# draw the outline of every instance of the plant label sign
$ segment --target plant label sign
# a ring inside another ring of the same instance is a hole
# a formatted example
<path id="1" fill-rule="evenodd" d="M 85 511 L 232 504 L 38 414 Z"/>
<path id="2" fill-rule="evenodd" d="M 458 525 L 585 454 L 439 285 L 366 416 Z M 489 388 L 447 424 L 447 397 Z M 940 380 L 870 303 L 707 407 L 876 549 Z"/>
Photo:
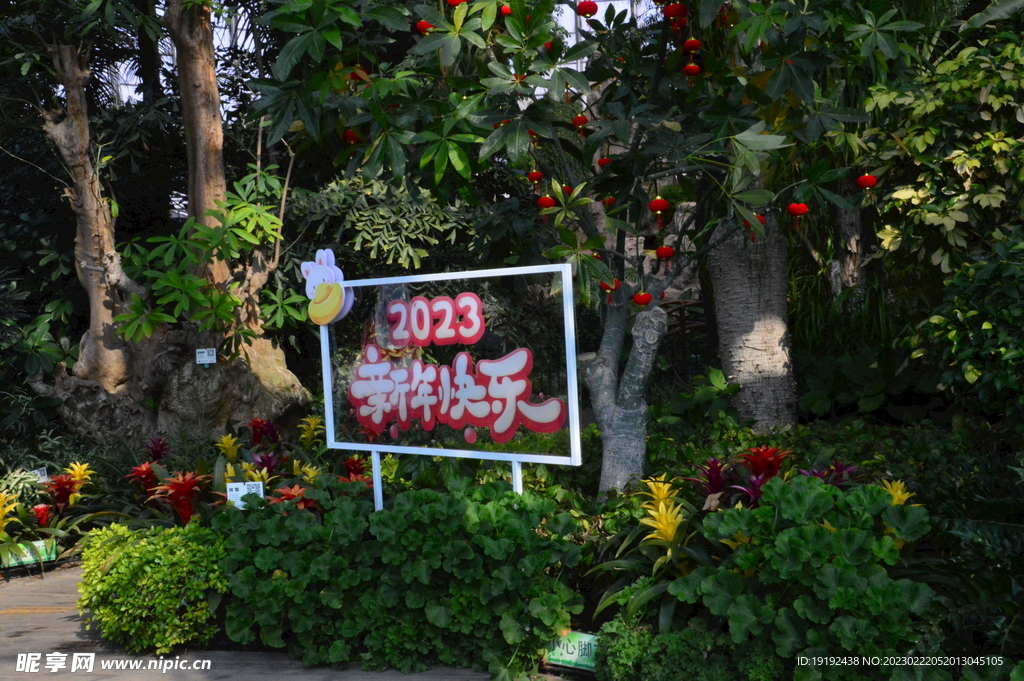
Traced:
<path id="1" fill-rule="evenodd" d="M 44 484 L 50 481 L 50 480 L 46 467 L 41 467 L 32 471 L 36 476 L 40 484 Z"/>
<path id="2" fill-rule="evenodd" d="M 196 350 L 196 363 L 204 365 L 215 364 L 217 361 L 217 352 L 216 348 L 200 348 Z"/>
<path id="3" fill-rule="evenodd" d="M 593 672 L 595 668 L 596 651 L 598 643 L 597 636 L 580 632 L 570 631 L 568 634 L 550 642 L 546 655 L 547 664 Z"/>
<path id="4" fill-rule="evenodd" d="M 246 509 L 246 504 L 241 498 L 248 494 L 255 494 L 261 498 L 265 498 L 264 485 L 262 481 L 255 481 L 253 482 L 230 482 L 226 483 L 228 504 L 233 505 L 240 509 Z"/>
<path id="5" fill-rule="evenodd" d="M 581 464 L 575 331 L 570 265 L 565 264 L 351 281 L 345 280 L 330 251 L 320 250 L 316 262 L 304 263 L 310 319 L 320 324 L 328 447 L 373 453 L 375 490 L 379 495 L 379 454 L 384 453 L 460 457 L 513 462 L 513 485 L 521 490 L 520 466 L 523 462 L 571 465 Z"/>

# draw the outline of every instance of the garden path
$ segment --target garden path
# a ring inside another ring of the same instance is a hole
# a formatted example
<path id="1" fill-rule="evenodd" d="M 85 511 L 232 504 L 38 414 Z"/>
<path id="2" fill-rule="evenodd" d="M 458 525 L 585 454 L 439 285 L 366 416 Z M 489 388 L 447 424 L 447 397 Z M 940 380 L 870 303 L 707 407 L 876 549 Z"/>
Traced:
<path id="1" fill-rule="evenodd" d="M 341 671 L 325 668 L 308 668 L 283 653 L 221 650 L 188 650 L 168 656 L 130 655 L 120 648 L 103 641 L 95 630 L 86 631 L 76 610 L 77 584 L 81 577 L 81 567 L 49 572 L 44 579 L 26 577 L 0 582 L 0 681 L 28 680 L 40 674 L 48 678 L 141 680 L 158 679 L 165 681 L 227 681 L 272 678 L 278 681 L 301 679 L 308 681 L 482 681 L 489 678 L 487 674 L 451 668 L 435 668 L 426 672 L 408 675 L 392 670 L 381 672 L 364 671 L 356 667 Z M 177 660 L 190 663 L 209 659 L 209 670 L 169 669 L 165 672 L 147 668 L 151 660 L 160 663 L 162 657 L 165 663 Z M 37 674 L 16 671 L 18 653 L 42 653 Z M 70 670 L 74 653 L 96 653 L 92 674 Z M 66 667 L 53 672 L 46 668 L 47 653 L 66 653 Z M 119 661 L 141 661 L 142 670 L 118 669 L 101 669 L 105 660 L 115 664 Z"/>

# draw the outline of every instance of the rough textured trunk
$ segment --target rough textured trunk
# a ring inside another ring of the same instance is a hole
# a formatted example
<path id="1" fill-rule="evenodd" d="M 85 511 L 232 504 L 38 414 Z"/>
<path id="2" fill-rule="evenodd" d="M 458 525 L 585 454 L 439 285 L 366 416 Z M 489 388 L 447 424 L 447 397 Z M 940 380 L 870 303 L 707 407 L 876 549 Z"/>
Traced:
<path id="1" fill-rule="evenodd" d="M 603 493 L 613 489 L 620 491 L 630 484 L 635 484 L 642 477 L 646 451 L 647 409 L 644 393 L 658 349 L 667 329 L 667 316 L 663 308 L 654 304 L 638 314 L 632 328 L 633 344 L 625 369 L 619 377 L 619 364 L 628 323 L 628 302 L 636 290 L 625 284 L 614 294 L 612 303 L 608 308 L 601 345 L 598 352 L 579 356 L 582 377 L 589 391 L 597 422 L 601 432 L 603 449 L 602 467 L 599 489 Z M 664 286 L 658 284 L 648 289 L 657 299 Z"/>
<path id="2" fill-rule="evenodd" d="M 209 226 L 213 226 L 207 216 L 208 211 L 218 209 L 217 202 L 226 200 L 226 183 L 223 159 L 223 135 L 210 6 L 203 3 L 169 0 L 166 7 L 164 18 L 175 48 L 188 169 L 188 183 L 187 188 L 189 216 Z M 205 276 L 216 286 L 225 288 L 232 275 L 227 263 L 220 260 L 214 260 L 205 266 Z"/>
<path id="3" fill-rule="evenodd" d="M 48 384 L 40 373 L 30 378 L 28 383 L 37 393 L 61 399 L 60 413 L 71 429 L 105 442 L 121 439 L 136 443 L 157 435 L 177 435 L 182 432 L 203 433 L 222 429 L 230 419 L 239 422 L 255 417 L 275 418 L 291 408 L 309 402 L 310 396 L 286 367 L 283 352 L 264 339 L 259 339 L 247 350 L 245 359 L 216 364 L 206 370 L 195 364 L 195 348 L 216 347 L 221 339 L 217 334 L 199 334 L 190 324 L 180 330 L 159 329 L 151 338 L 129 345 L 118 333 L 113 319 L 131 293 L 144 297 L 147 293 L 124 274 L 116 247 L 115 231 L 107 202 L 101 195 L 99 178 L 93 165 L 85 90 L 89 76 L 88 55 L 77 46 L 55 45 L 48 48 L 64 91 L 65 111 L 44 111 L 44 129 L 61 154 L 73 181 L 65 191 L 76 216 L 76 272 L 89 297 L 90 325 L 80 342 L 79 359 L 69 374 L 62 365 Z"/>
<path id="4" fill-rule="evenodd" d="M 79 358 L 73 368 L 74 377 L 95 382 L 109 393 L 117 393 L 130 378 L 130 350 L 117 332 L 113 319 L 120 311 L 121 303 L 128 293 L 143 294 L 142 289 L 129 280 L 122 270 L 120 257 L 115 249 L 114 227 L 108 203 L 101 195 L 99 178 L 91 162 L 89 125 L 85 89 L 89 77 L 88 54 L 78 47 L 67 45 L 50 45 L 48 51 L 63 87 L 66 102 L 64 111 L 44 111 L 44 128 L 51 141 L 56 145 L 71 176 L 72 183 L 64 192 L 76 216 L 75 261 L 77 276 L 88 296 L 90 313 L 88 329 L 80 341 Z"/>
<path id="5" fill-rule="evenodd" d="M 837 259 L 829 262 L 829 276 L 833 298 L 837 298 L 842 292 L 850 288 L 863 289 L 865 282 L 863 266 L 866 255 L 867 241 L 864 234 L 862 215 L 860 208 L 855 206 L 853 210 L 844 210 L 834 205 L 832 211 L 836 244 Z M 836 188 L 838 193 L 851 202 L 857 197 L 859 191 L 853 179 L 846 179 Z"/>
<path id="6" fill-rule="evenodd" d="M 767 431 L 774 427 L 794 423 L 796 418 L 796 393 L 790 357 L 790 341 L 787 324 L 787 242 L 772 216 L 767 216 L 766 236 L 751 244 L 744 230 L 737 230 L 708 254 L 708 266 L 712 281 L 722 367 L 729 379 L 741 386 L 734 400 L 741 417 L 754 420 L 756 431 Z M 712 239 L 718 241 L 734 228 L 734 224 L 723 222 L 716 229 Z"/>
<path id="7" fill-rule="evenodd" d="M 223 137 L 219 92 L 216 75 L 210 5 L 179 0 L 169 0 L 164 16 L 175 48 L 183 122 L 187 151 L 188 173 L 188 211 L 190 216 L 207 225 L 206 213 L 217 208 L 217 201 L 225 200 L 226 188 L 223 160 Z"/>

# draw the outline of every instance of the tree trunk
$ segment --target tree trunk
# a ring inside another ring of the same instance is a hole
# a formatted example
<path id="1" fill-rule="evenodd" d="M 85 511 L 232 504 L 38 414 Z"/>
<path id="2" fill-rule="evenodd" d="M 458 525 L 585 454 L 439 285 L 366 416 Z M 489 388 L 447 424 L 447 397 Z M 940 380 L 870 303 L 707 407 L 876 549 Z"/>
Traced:
<path id="1" fill-rule="evenodd" d="M 60 412 L 69 428 L 104 442 L 119 438 L 136 444 L 156 435 L 177 435 L 182 432 L 203 433 L 223 429 L 229 421 L 244 421 L 255 417 L 276 418 L 289 409 L 307 403 L 311 397 L 286 367 L 283 352 L 265 339 L 259 339 L 246 351 L 247 358 L 203 368 L 195 365 L 195 348 L 218 346 L 220 334 L 199 334 L 189 324 L 182 330 L 159 329 L 150 339 L 128 345 L 118 333 L 113 319 L 131 293 L 145 298 L 146 292 L 124 274 L 116 247 L 114 227 L 107 200 L 101 196 L 99 178 L 91 162 L 90 135 L 84 88 L 89 76 L 88 55 L 76 46 L 57 45 L 47 47 L 64 90 L 65 111 L 43 111 L 44 129 L 59 150 L 73 182 L 65 191 L 77 218 L 75 257 L 77 275 L 89 297 L 90 325 L 80 342 L 79 357 L 70 375 L 60 366 L 51 385 L 40 374 L 30 377 L 29 384 L 37 393 L 62 400 Z"/>
<path id="2" fill-rule="evenodd" d="M 837 298 L 842 291 L 851 288 L 863 289 L 865 283 L 864 272 L 862 268 L 866 257 L 867 240 L 864 234 L 861 208 L 855 206 L 853 210 L 844 210 L 836 206 L 832 206 L 832 213 L 837 247 L 836 251 L 837 259 L 829 263 L 829 272 L 833 298 Z M 856 187 L 855 180 L 847 178 L 836 188 L 838 193 L 852 203 L 861 191 Z"/>
<path id="3" fill-rule="evenodd" d="M 599 489 L 602 494 L 612 489 L 621 491 L 628 485 L 637 483 L 642 478 L 646 452 L 647 410 L 644 393 L 658 349 L 667 329 L 667 313 L 655 303 L 638 314 L 632 328 L 633 346 L 620 380 L 619 366 L 628 318 L 628 302 L 637 289 L 624 284 L 615 293 L 608 308 L 601 345 L 598 352 L 579 356 L 582 376 L 590 394 L 597 422 L 602 435 L 603 455 Z M 657 299 L 665 285 L 659 283 L 647 289 Z"/>
<path id="4" fill-rule="evenodd" d="M 210 227 L 206 212 L 217 209 L 217 202 L 226 199 L 226 185 L 223 161 L 223 137 L 219 91 L 217 82 L 210 6 L 204 3 L 169 0 L 164 16 L 175 48 L 188 167 L 188 215 Z"/>
<path id="5" fill-rule="evenodd" d="M 73 367 L 73 376 L 98 383 L 107 393 L 117 393 L 130 377 L 130 350 L 117 332 L 113 319 L 119 312 L 126 293 L 143 295 L 144 291 L 125 275 L 115 246 L 114 227 L 107 200 L 101 196 L 99 178 L 90 158 L 90 134 L 85 89 L 89 77 L 88 54 L 78 47 L 67 45 L 52 45 L 47 48 L 65 93 L 65 111 L 44 111 L 44 130 L 58 149 L 72 179 L 72 185 L 64 191 L 76 216 L 75 261 L 77 276 L 88 296 L 90 313 L 88 329 L 80 340 L 78 360 Z"/>
<path id="6" fill-rule="evenodd" d="M 791 348 L 787 324 L 787 243 L 773 216 L 768 215 L 765 236 L 751 243 L 743 229 L 737 230 L 708 254 L 708 264 L 712 282 L 722 367 L 727 376 L 741 387 L 734 401 L 742 419 L 753 419 L 755 430 L 763 432 L 778 426 L 796 423 L 796 389 L 790 357 Z M 735 227 L 733 223 L 721 222 L 712 237 L 717 242 Z"/>

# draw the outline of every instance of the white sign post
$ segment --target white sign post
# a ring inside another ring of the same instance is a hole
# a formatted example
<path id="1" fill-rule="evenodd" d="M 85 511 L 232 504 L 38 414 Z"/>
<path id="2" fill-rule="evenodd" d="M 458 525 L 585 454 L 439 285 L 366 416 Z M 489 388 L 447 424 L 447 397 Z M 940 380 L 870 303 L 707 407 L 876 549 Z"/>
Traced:
<path id="1" fill-rule="evenodd" d="M 320 328 L 327 447 L 371 453 L 375 508 L 383 508 L 380 457 L 382 453 L 407 454 L 510 461 L 514 490 L 522 493 L 522 462 L 580 466 L 581 454 L 575 325 L 570 264 L 551 265 L 348 281 L 335 274 L 333 281 L 308 288 L 311 319 L 324 321 Z M 549 299 L 536 338 L 526 338 L 525 346 L 508 350 L 501 337 L 489 331 L 482 299 L 490 285 L 509 284 L 500 279 L 517 276 L 519 288 L 542 287 Z M 568 451 L 559 453 L 495 451 L 491 441 L 508 450 L 517 433 L 528 430 L 545 434 L 568 430 Z M 534 392 L 532 372 L 537 364 L 549 369 L 543 377 L 553 398 Z M 363 340 L 338 347 L 339 328 Z M 317 263 L 335 262 L 329 251 L 319 251 Z M 306 263 L 310 282 L 318 268 L 327 264 Z"/>

